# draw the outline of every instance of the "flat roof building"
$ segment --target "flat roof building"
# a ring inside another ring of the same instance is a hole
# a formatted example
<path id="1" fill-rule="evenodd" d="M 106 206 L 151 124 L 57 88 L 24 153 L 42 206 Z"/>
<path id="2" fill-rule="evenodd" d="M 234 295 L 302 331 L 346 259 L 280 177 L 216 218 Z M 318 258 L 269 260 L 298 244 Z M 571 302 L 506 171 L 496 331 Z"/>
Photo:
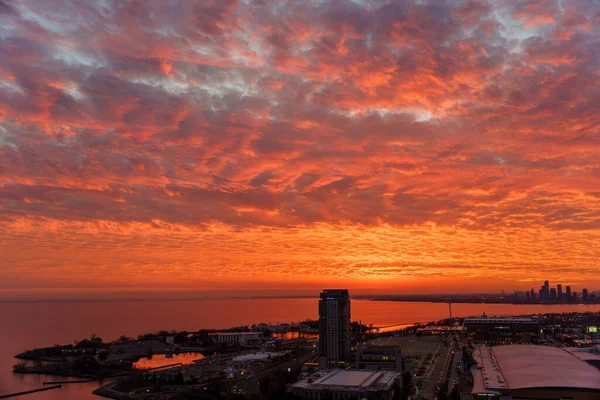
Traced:
<path id="1" fill-rule="evenodd" d="M 321 400 L 328 399 L 351 400 L 392 400 L 396 389 L 395 383 L 400 383 L 399 374 L 393 372 L 354 370 L 322 370 L 291 385 L 291 391 L 295 394 L 307 400 Z"/>
<path id="2" fill-rule="evenodd" d="M 402 357 L 400 348 L 392 346 L 359 346 L 356 350 L 356 369 L 377 370 L 383 370 L 401 372 L 404 370 L 405 364 L 404 358 Z"/>
<path id="3" fill-rule="evenodd" d="M 498 317 L 480 317 L 478 318 L 468 318 L 464 319 L 463 323 L 466 333 L 474 335 L 475 341 L 501 343 L 530 343 L 533 337 L 538 337 L 540 324 L 536 319 L 523 317 L 518 318 Z"/>
<path id="4" fill-rule="evenodd" d="M 243 345 L 259 345 L 264 335 L 262 332 L 220 332 L 216 333 L 217 341 L 223 343 L 239 343 Z"/>
<path id="5" fill-rule="evenodd" d="M 576 400 L 596 400 L 600 398 L 600 371 L 583 361 L 564 349 L 546 346 L 524 345 L 508 345 L 492 347 L 483 346 L 476 349 L 473 354 L 473 358 L 477 362 L 477 366 L 471 368 L 474 382 L 472 393 L 475 399 L 499 400 L 515 398 L 523 398 L 533 400 L 568 398 Z"/>

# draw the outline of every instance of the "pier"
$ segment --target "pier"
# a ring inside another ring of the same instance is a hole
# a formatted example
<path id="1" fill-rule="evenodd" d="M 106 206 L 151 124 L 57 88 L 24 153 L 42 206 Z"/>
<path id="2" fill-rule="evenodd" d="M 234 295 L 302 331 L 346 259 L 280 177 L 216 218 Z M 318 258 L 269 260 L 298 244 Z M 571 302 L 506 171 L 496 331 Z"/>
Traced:
<path id="1" fill-rule="evenodd" d="M 0 395 L 0 399 L 4 399 L 19 396 L 38 392 L 56 389 L 58 389 L 62 387 L 63 386 L 59 384 L 54 386 L 36 389 L 14 393 L 6 395 Z"/>
<path id="2" fill-rule="evenodd" d="M 43 384 L 44 385 L 66 384 L 85 383 L 101 381 L 102 380 L 106 378 L 97 378 L 95 379 L 77 380 L 53 381 L 44 381 Z"/>

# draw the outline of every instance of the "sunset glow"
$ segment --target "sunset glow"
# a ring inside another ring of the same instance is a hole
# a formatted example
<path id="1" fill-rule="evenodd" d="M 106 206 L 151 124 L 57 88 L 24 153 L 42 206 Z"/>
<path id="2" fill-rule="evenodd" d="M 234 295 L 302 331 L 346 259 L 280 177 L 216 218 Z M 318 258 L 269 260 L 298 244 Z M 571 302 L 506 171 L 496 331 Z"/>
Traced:
<path id="1" fill-rule="evenodd" d="M 191 2 L 143 1 L 0 1 L 0 290 L 6 298 L 27 292 L 93 293 L 154 290 L 260 294 L 269 289 L 295 293 L 338 284 L 363 292 L 456 293 L 538 288 L 545 278 L 579 288 L 600 286 L 600 4 L 589 1 L 298 1 L 222 0 Z"/>

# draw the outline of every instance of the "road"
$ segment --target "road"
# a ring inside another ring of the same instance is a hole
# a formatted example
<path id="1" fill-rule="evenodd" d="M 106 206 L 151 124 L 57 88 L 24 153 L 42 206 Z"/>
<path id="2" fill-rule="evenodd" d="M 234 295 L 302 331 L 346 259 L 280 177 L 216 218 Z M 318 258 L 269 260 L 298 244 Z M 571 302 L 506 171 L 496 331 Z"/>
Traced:
<path id="1" fill-rule="evenodd" d="M 450 367 L 450 373 L 448 385 L 447 390 L 448 395 L 454 386 L 459 384 L 459 370 L 462 369 L 462 347 L 457 343 L 453 345 L 454 356 L 452 364 Z"/>
<path id="2" fill-rule="evenodd" d="M 421 397 L 427 399 L 434 399 L 435 397 L 437 387 L 445 381 L 446 374 L 449 367 L 452 356 L 452 345 L 448 346 L 442 345 L 437 357 L 434 359 L 433 364 L 428 370 L 424 379 L 422 388 L 420 392 Z"/>

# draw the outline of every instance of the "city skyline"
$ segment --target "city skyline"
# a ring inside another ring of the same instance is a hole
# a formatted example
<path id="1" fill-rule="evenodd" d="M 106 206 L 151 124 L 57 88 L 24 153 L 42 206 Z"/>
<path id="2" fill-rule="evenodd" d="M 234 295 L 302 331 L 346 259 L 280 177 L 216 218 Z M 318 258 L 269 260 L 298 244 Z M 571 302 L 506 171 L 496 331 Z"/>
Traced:
<path id="1" fill-rule="evenodd" d="M 314 293 L 324 287 L 344 287 L 357 294 L 390 293 L 495 293 L 505 290 L 537 290 L 544 280 L 592 292 L 600 290 L 600 117 L 598 113 L 600 94 L 600 4 L 586 1 L 538 1 L 382 1 L 264 2 L 260 1 L 132 2 L 0 0 L 0 300 L 29 299 L 171 297 Z"/>

